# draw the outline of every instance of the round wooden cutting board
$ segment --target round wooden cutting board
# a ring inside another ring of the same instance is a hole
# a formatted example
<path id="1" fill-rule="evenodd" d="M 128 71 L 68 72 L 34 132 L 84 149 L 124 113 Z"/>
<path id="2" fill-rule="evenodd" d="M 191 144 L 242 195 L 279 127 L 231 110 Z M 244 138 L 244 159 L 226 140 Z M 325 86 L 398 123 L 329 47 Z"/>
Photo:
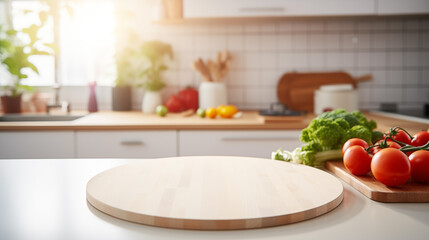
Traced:
<path id="1" fill-rule="evenodd" d="M 243 157 L 233 157 L 198 156 L 194 157 L 181 157 L 154 159 L 143 159 L 139 162 L 116 167 L 98 174 L 87 183 L 87 199 L 90 204 L 101 211 L 115 217 L 137 223 L 170 228 L 209 230 L 244 229 L 257 228 L 281 225 L 301 221 L 319 216 L 337 207 L 343 199 L 343 186 L 337 178 L 323 171 L 311 167 L 274 160 Z"/>

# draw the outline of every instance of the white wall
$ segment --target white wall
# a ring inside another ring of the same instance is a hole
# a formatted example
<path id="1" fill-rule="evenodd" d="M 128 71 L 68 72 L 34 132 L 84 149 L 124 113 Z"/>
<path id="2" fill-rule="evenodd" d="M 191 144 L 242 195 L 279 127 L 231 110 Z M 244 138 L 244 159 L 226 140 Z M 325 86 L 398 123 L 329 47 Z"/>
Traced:
<path id="1" fill-rule="evenodd" d="M 202 77 L 192 69 L 192 62 L 198 58 L 214 58 L 217 51 L 227 49 L 233 54 L 233 66 L 226 79 L 229 101 L 242 109 L 259 109 L 268 108 L 269 104 L 277 101 L 276 86 L 279 79 L 285 72 L 296 71 L 303 72 L 344 70 L 356 77 L 370 73 L 374 76 L 373 81 L 359 84 L 360 109 L 377 109 L 382 101 L 399 103 L 399 108 L 409 108 L 422 107 L 422 103 L 429 102 L 429 17 L 423 16 L 354 18 L 288 18 L 272 20 L 239 22 L 227 22 L 223 21 L 213 22 L 160 25 L 151 23 L 151 1 L 139 1 L 127 0 L 117 5 L 116 11 L 118 22 L 116 29 L 117 37 L 117 49 L 132 45 L 137 45 L 145 40 L 161 40 L 171 44 L 176 58 L 168 64 L 170 68 L 165 74 L 165 79 L 168 85 L 162 92 L 164 99 L 188 85 L 198 87 Z M 88 87 L 68 87 L 64 86 L 61 90 L 62 99 L 71 101 L 73 109 L 86 109 L 89 93 Z M 111 109 L 111 91 L 109 87 L 98 87 L 97 94 L 100 109 Z M 145 92 L 141 89 L 135 89 L 133 99 L 133 109 L 140 109 L 142 96 Z"/>
<path id="2" fill-rule="evenodd" d="M 191 63 L 199 57 L 214 58 L 217 51 L 224 49 L 230 50 L 233 56 L 233 67 L 226 80 L 228 87 L 228 94 L 230 102 L 242 108 L 258 109 L 268 107 L 269 103 L 276 102 L 276 84 L 282 74 L 292 71 L 306 72 L 317 71 L 332 71 L 343 70 L 355 76 L 371 73 L 374 77 L 373 81 L 359 84 L 360 107 L 366 109 L 378 108 L 380 102 L 398 102 L 402 108 L 420 106 L 425 102 L 429 102 L 429 18 L 419 16 L 411 17 L 337 18 L 298 19 L 288 18 L 280 20 L 249 21 L 245 23 L 231 22 L 215 22 L 161 25 L 150 23 L 150 7 L 132 0 L 130 5 L 124 4 L 119 7 L 118 13 L 132 17 L 120 18 L 118 32 L 120 36 L 126 36 L 118 40 L 118 48 L 143 40 L 157 39 L 172 44 L 176 59 L 169 64 L 171 69 L 164 75 L 169 87 L 164 90 L 164 97 L 188 85 L 198 86 L 202 79 L 192 68 Z M 131 32 L 135 37 L 129 37 Z"/>

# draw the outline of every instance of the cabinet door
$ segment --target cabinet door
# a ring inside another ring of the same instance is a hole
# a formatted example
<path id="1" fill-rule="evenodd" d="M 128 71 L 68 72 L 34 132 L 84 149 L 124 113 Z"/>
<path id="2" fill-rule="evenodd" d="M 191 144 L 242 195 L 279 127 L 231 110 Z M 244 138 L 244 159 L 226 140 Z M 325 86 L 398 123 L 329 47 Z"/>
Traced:
<path id="1" fill-rule="evenodd" d="M 358 0 L 360 1 L 352 0 L 302 0 L 304 1 L 296 0 L 289 0 L 285 1 L 286 7 L 290 7 L 291 15 L 316 16 L 337 16 L 360 15 L 372 15 L 376 14 L 376 0 Z"/>
<path id="2" fill-rule="evenodd" d="M 201 18 L 232 17 L 268 17 L 291 16 L 322 16 L 345 15 L 372 15 L 376 13 L 376 0 L 361 0 L 357 1 L 353 0 L 267 0 L 263 1 L 259 0 L 219 0 L 215 1 L 209 0 L 183 0 L 183 14 L 184 18 Z"/>
<path id="3" fill-rule="evenodd" d="M 383 15 L 406 14 L 422 14 L 429 13 L 429 0 L 378 0 L 378 14 Z"/>
<path id="4" fill-rule="evenodd" d="M 76 136 L 76 149 L 78 158 L 147 158 L 168 157 L 177 156 L 177 136 L 176 131 L 77 131 Z"/>
<path id="5" fill-rule="evenodd" d="M 179 131 L 179 156 L 203 156 L 207 155 L 216 156 L 243 156 L 267 158 L 271 158 L 271 152 L 281 148 L 285 150 L 292 150 L 301 145 L 299 139 L 300 131 L 273 131 L 275 130 L 263 131 L 200 131 L 185 130 L 183 131 Z"/>
<path id="6" fill-rule="evenodd" d="M 74 131 L 54 131 L 56 132 L 38 131 L 25 132 L 17 131 L 0 132 L 0 158 L 16 159 L 21 158 L 74 158 Z"/>

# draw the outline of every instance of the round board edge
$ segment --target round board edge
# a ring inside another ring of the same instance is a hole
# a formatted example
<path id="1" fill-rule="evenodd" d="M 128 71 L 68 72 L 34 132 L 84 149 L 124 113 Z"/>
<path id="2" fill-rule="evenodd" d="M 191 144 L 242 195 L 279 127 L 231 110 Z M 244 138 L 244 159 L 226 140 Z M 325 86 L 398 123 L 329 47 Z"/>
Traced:
<path id="1" fill-rule="evenodd" d="M 334 199 L 320 206 L 296 213 L 292 213 L 274 216 L 263 217 L 255 219 L 251 218 L 247 219 L 197 219 L 175 218 L 142 214 L 128 211 L 111 206 L 100 201 L 93 197 L 88 190 L 91 180 L 103 173 L 127 165 L 133 165 L 137 163 L 128 163 L 111 168 L 101 172 L 90 179 L 87 184 L 86 191 L 86 198 L 88 203 L 93 207 L 99 211 L 113 217 L 130 222 L 151 226 L 176 229 L 195 230 L 240 230 L 272 227 L 290 224 L 300 222 L 320 216 L 333 210 L 342 203 L 344 196 L 344 188 L 341 183 L 341 193 Z M 286 164 L 293 164 L 295 163 L 283 162 Z M 314 168 L 313 170 L 322 171 L 322 170 Z M 307 166 L 295 164 L 300 166 L 307 167 Z M 331 175 L 331 177 L 336 178 L 335 176 Z M 222 158 L 226 156 L 218 156 Z M 162 159 L 169 159 L 167 158 L 159 158 Z"/>

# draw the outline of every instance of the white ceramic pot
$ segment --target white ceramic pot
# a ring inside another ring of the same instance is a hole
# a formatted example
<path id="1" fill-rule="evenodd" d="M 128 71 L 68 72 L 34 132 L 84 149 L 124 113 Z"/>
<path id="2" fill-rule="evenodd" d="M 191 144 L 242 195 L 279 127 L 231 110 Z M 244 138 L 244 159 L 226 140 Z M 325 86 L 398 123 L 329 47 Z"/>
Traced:
<path id="1" fill-rule="evenodd" d="M 320 89 L 315 91 L 314 102 L 314 114 L 318 115 L 327 110 L 341 108 L 347 111 L 351 111 L 358 110 L 358 94 L 356 89 L 353 89 L 353 85 L 343 84 L 336 85 L 324 85 L 320 87 Z"/>
<path id="2" fill-rule="evenodd" d="M 157 106 L 162 104 L 162 100 L 161 93 L 158 91 L 146 91 L 143 98 L 142 105 L 142 109 L 143 113 L 154 113 L 156 112 L 156 108 Z"/>
<path id="3" fill-rule="evenodd" d="M 219 82 L 203 82 L 200 84 L 199 91 L 199 107 L 205 109 L 212 107 L 217 107 L 220 105 L 227 105 L 227 93 L 225 83 Z"/>

